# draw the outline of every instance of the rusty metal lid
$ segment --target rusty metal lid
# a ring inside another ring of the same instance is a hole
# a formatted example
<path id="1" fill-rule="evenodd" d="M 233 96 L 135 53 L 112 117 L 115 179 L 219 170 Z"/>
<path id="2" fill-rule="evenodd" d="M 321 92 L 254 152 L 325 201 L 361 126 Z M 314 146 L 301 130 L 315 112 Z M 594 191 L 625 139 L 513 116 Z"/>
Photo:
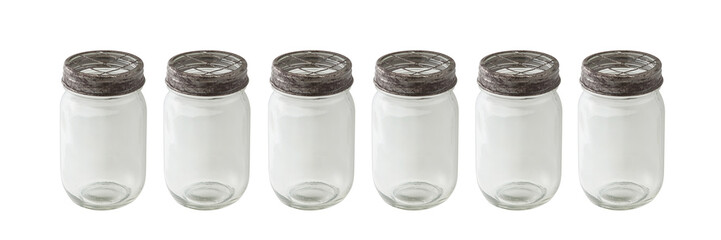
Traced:
<path id="1" fill-rule="evenodd" d="M 140 58 L 132 54 L 118 51 L 106 50 L 98 50 L 79 53 L 71 56 L 65 60 L 62 81 L 65 88 L 69 90 L 80 94 L 92 96 L 115 96 L 127 94 L 135 91 L 141 89 L 145 82 L 143 71 L 144 64 Z"/>
<path id="2" fill-rule="evenodd" d="M 485 57 L 481 60 L 479 68 L 479 76 L 477 80 L 480 87 L 489 92 L 496 94 L 510 96 L 528 96 L 539 95 L 554 90 L 560 85 L 559 68 L 559 64 L 557 60 L 550 55 L 544 53 L 532 51 L 505 51 L 492 54 Z"/>
<path id="3" fill-rule="evenodd" d="M 589 91 L 602 95 L 615 96 L 630 96 L 646 94 L 660 88 L 663 82 L 663 78 L 661 74 L 661 61 L 656 57 L 650 54 L 636 51 L 621 50 L 619 51 L 609 51 L 594 54 L 588 57 L 583 61 L 582 74 L 580 81 L 582 86 Z"/>
<path id="4" fill-rule="evenodd" d="M 430 51 L 401 51 L 388 54 L 381 57 L 377 60 L 374 81 L 376 87 L 382 91 L 397 95 L 408 96 L 426 96 L 439 94 L 450 90 L 456 85 L 457 81 L 455 73 L 455 63 L 453 59 L 444 54 Z"/>
<path id="5" fill-rule="evenodd" d="M 272 72 L 270 81 L 272 86 L 278 91 L 292 95 L 303 96 L 322 96 L 335 94 L 343 91 L 351 87 L 353 80 L 351 73 L 352 62 L 346 57 L 340 54 L 327 51 L 311 50 L 286 53 L 278 57 L 273 61 Z"/>
<path id="6" fill-rule="evenodd" d="M 247 74 L 247 64 L 245 60 L 238 55 L 232 53 L 221 51 L 211 51 L 195 51 L 183 53 L 175 56 L 168 61 L 166 83 L 168 87 L 174 91 L 185 94 L 195 96 L 218 96 L 231 94 L 241 90 L 247 86 L 249 81 Z"/>

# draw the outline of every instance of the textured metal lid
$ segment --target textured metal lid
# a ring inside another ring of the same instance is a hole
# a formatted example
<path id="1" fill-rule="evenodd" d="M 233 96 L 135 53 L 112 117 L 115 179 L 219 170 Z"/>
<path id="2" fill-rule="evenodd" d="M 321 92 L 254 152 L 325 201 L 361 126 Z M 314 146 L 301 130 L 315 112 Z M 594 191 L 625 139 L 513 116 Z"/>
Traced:
<path id="1" fill-rule="evenodd" d="M 91 51 L 79 53 L 71 56 L 65 60 L 62 81 L 65 88 L 69 90 L 80 94 L 94 96 L 115 96 L 127 94 L 140 89 L 144 85 L 145 81 L 143 73 L 143 63 L 141 59 L 134 55 L 125 52 L 109 51 Z"/>
<path id="2" fill-rule="evenodd" d="M 351 87 L 353 80 L 351 73 L 351 61 L 346 57 L 340 54 L 327 51 L 309 50 L 307 51 L 299 51 L 284 54 L 276 58 L 273 62 L 271 79 L 270 80 L 272 86 L 277 90 L 288 94 L 302 96 L 320 96 L 336 94 L 345 90 Z"/>
<path id="3" fill-rule="evenodd" d="M 481 88 L 492 93 L 509 96 L 528 96 L 539 95 L 554 90 L 560 85 L 559 68 L 559 64 L 557 60 L 550 55 L 544 53 L 532 51 L 505 51 L 492 54 L 485 57 L 480 61 L 478 83 Z"/>
<path id="4" fill-rule="evenodd" d="M 651 92 L 659 88 L 663 82 L 663 78 L 661 74 L 661 61 L 656 57 L 650 54 L 636 51 L 630 51 L 622 50 L 620 51 L 612 51 L 597 53 L 588 57 L 583 61 L 582 74 L 580 81 L 582 86 L 586 89 L 597 94 L 612 96 L 629 96 L 640 95 Z"/>
<path id="5" fill-rule="evenodd" d="M 377 59 L 374 82 L 377 88 L 385 92 L 397 95 L 408 96 L 426 96 L 439 94 L 452 89 L 456 85 L 457 79 L 455 75 L 455 63 L 453 59 L 446 55 L 440 53 L 428 51 L 401 51 L 388 54 Z"/>
<path id="6" fill-rule="evenodd" d="M 193 51 L 180 54 L 173 57 L 168 61 L 166 83 L 168 87 L 174 91 L 188 95 L 199 96 L 218 96 L 231 94 L 241 90 L 247 86 L 249 81 L 247 74 L 247 62 L 241 57 L 232 53 L 220 51 Z"/>

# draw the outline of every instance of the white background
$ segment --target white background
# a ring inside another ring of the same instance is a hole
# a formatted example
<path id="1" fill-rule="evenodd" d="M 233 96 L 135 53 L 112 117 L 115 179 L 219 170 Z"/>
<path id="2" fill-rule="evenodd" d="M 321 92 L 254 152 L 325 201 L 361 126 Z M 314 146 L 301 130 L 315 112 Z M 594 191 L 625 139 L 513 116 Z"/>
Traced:
<path id="1" fill-rule="evenodd" d="M 699 1 L 573 1 L 396 1 L 216 1 L 3 1 L 0 5 L 0 189 L 0 239 L 72 238 L 77 239 L 216 239 L 227 238 L 260 239 L 444 239 L 473 238 L 644 239 L 667 237 L 671 239 L 695 237 L 718 239 L 721 210 L 719 139 L 721 135 L 719 59 L 721 55 L 719 6 Z M 597 207 L 587 200 L 578 182 L 576 146 L 577 100 L 582 90 L 578 82 L 582 59 L 596 51 L 630 49 L 652 53 L 662 60 L 665 82 L 661 89 L 666 105 L 666 173 L 664 185 L 656 199 L 644 207 L 628 211 L 612 211 Z M 495 51 L 527 49 L 550 53 L 560 61 L 562 82 L 558 90 L 564 107 L 563 177 L 558 194 L 547 204 L 528 211 L 506 211 L 488 204 L 477 187 L 474 168 L 474 100 L 479 91 L 476 80 L 480 58 Z M 287 51 L 318 49 L 340 52 L 352 59 L 355 82 L 351 90 L 356 104 L 356 178 L 351 192 L 343 202 L 323 211 L 299 211 L 279 203 L 267 179 L 267 102 L 272 90 L 268 81 L 272 59 Z M 131 52 L 144 59 L 147 82 L 143 90 L 148 106 L 147 178 L 144 190 L 134 203 L 113 211 L 91 211 L 75 205 L 65 194 L 59 177 L 58 118 L 63 60 L 76 52 L 109 49 Z M 445 204 L 423 211 L 403 211 L 386 205 L 375 191 L 371 175 L 370 103 L 375 90 L 372 82 L 375 60 L 385 53 L 421 48 L 444 53 L 456 59 L 458 83 L 455 89 L 460 108 L 459 180 L 455 191 Z M 250 83 L 246 89 L 252 108 L 251 174 L 249 188 L 238 202 L 221 210 L 195 211 L 176 204 L 165 187 L 163 176 L 162 127 L 162 101 L 167 91 L 164 82 L 167 59 L 181 52 L 203 49 L 227 50 L 238 54 L 248 60 Z"/>

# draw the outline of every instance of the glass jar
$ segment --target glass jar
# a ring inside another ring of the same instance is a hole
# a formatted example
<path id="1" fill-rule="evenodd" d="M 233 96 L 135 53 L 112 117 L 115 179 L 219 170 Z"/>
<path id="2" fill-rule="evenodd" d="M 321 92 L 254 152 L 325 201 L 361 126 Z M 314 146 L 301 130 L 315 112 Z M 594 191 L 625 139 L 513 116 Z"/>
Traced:
<path id="1" fill-rule="evenodd" d="M 455 61 L 444 54 L 427 51 L 403 51 L 385 55 L 377 61 L 374 81 L 378 91 L 375 95 L 372 106 L 373 174 L 375 185 L 382 198 L 390 205 L 401 209 L 416 210 L 429 208 L 442 203 L 449 197 L 455 186 L 457 178 L 458 138 L 458 104 L 452 90 L 457 81 L 455 74 Z"/>
<path id="2" fill-rule="evenodd" d="M 478 183 L 486 199 L 494 205 L 505 209 L 518 210 L 534 208 L 548 202 L 557 191 L 561 177 L 561 155 L 562 111 L 561 102 L 556 90 L 560 83 L 558 60 L 550 55 L 532 51 L 506 51 L 492 54 L 481 59 L 478 83 L 482 90 L 477 97 L 476 106 L 476 170 Z"/>
<path id="3" fill-rule="evenodd" d="M 353 82 L 350 60 L 344 56 L 336 53 L 324 51 L 299 51 L 281 55 L 273 61 L 271 84 L 275 90 L 269 99 L 269 114 L 268 133 L 270 181 L 276 194 L 284 204 L 298 209 L 311 210 L 327 208 L 343 200 L 350 190 L 354 175 L 354 148 L 355 114 L 354 103 L 349 90 Z"/>
<path id="4" fill-rule="evenodd" d="M 633 209 L 649 202 L 655 197 L 661 188 L 664 172 L 664 123 L 665 115 L 664 104 L 659 91 L 663 81 L 660 60 L 654 56 L 646 53 L 634 51 L 610 51 L 595 54 L 588 57 L 583 61 L 581 84 L 585 90 L 579 100 L 578 150 L 579 156 L 579 174 L 582 187 L 590 200 L 600 207 L 617 210 Z"/>
<path id="5" fill-rule="evenodd" d="M 179 54 L 171 58 L 168 63 L 166 83 L 169 89 L 165 99 L 164 112 L 164 135 L 165 175 L 166 185 L 177 202 L 184 206 L 195 209 L 206 210 L 222 208 L 236 202 L 244 192 L 247 186 L 249 176 L 250 106 L 244 90 L 248 83 L 247 64 L 243 58 L 235 54 L 221 51 L 196 51 Z"/>
<path id="6" fill-rule="evenodd" d="M 65 61 L 62 82 L 66 90 L 60 103 L 60 146 L 61 178 L 66 192 L 75 203 L 86 208 L 100 210 L 114 209 L 132 202 L 140 193 L 144 185 L 146 166 L 146 103 L 140 90 L 144 84 L 143 63 L 137 56 L 119 51 L 90 51 L 73 55 Z"/>

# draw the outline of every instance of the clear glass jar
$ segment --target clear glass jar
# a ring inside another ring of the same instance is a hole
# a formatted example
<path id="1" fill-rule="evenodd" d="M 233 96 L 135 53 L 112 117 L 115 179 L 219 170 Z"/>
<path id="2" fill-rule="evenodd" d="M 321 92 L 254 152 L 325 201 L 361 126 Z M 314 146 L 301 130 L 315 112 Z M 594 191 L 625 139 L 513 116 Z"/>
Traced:
<path id="1" fill-rule="evenodd" d="M 579 120 L 578 129 L 579 174 L 582 187 L 590 200 L 600 207 L 617 210 L 633 209 L 652 201 L 661 188 L 664 174 L 664 125 L 665 113 L 663 100 L 658 90 L 663 83 L 660 60 L 653 55 L 634 51 L 609 51 L 592 55 L 584 60 L 581 84 L 585 90 L 580 98 L 578 113 Z"/>
<path id="2" fill-rule="evenodd" d="M 164 121 L 165 180 L 167 186 L 175 200 L 182 205 L 193 209 L 208 210 L 221 208 L 236 202 L 244 192 L 247 186 L 249 175 L 250 107 L 244 88 L 248 85 L 247 64 L 243 58 L 235 54 L 221 51 L 196 51 L 179 54 L 171 58 L 168 63 L 168 71 L 166 81 L 169 91 L 165 98 Z"/>
<path id="3" fill-rule="evenodd" d="M 390 205 L 401 209 L 416 210 L 429 208 L 442 203 L 450 196 L 456 184 L 458 163 L 458 104 L 452 90 L 457 81 L 455 74 L 455 62 L 449 57 L 443 54 L 427 51 L 405 51 L 388 54 L 377 60 L 375 82 L 378 91 L 375 95 L 372 106 L 373 174 L 375 185 L 382 198 Z"/>
<path id="4" fill-rule="evenodd" d="M 144 84 L 143 63 L 140 58 L 131 54 L 117 51 L 92 51 L 75 54 L 65 61 L 62 81 L 66 91 L 62 98 L 60 106 L 60 146 L 61 178 L 66 192 L 75 203 L 86 208 L 100 210 L 114 209 L 132 202 L 140 193 L 144 185 L 146 166 L 146 103 L 140 90 Z"/>
<path id="5" fill-rule="evenodd" d="M 276 194 L 283 203 L 291 207 L 307 210 L 323 209 L 336 204 L 344 199 L 352 186 L 354 174 L 354 150 L 355 114 L 354 103 L 349 90 L 353 82 L 350 60 L 344 56 L 336 53 L 324 51 L 301 51 L 283 54 L 273 61 L 271 84 L 275 90 L 269 101 L 269 114 L 268 133 L 270 181 Z"/>
<path id="6" fill-rule="evenodd" d="M 478 83 L 482 90 L 477 97 L 476 106 L 476 170 L 478 183 L 486 199 L 495 206 L 513 210 L 529 209 L 542 205 L 551 199 L 557 190 L 561 180 L 561 155 L 562 109 L 560 99 L 556 90 L 560 83 L 558 60 L 547 54 L 530 51 L 508 51 L 491 54 L 481 60 Z"/>

